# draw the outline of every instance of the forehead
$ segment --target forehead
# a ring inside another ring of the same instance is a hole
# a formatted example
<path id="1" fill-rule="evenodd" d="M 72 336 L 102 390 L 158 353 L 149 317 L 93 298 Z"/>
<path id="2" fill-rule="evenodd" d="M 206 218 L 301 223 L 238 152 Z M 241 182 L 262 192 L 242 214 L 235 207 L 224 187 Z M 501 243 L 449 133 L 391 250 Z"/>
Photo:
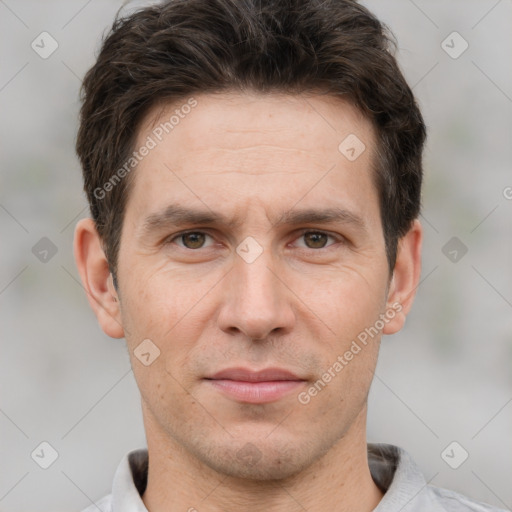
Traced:
<path id="1" fill-rule="evenodd" d="M 181 147 L 200 149 L 204 148 L 211 149 L 212 141 L 227 149 L 243 150 L 253 142 L 257 143 L 253 136 L 273 140 L 274 135 L 278 135 L 280 144 L 287 144 L 300 150 L 312 152 L 328 150 L 338 152 L 338 143 L 348 135 L 358 133 L 368 147 L 374 144 L 374 133 L 372 124 L 355 105 L 346 100 L 327 95 L 292 95 L 280 93 L 249 93 L 226 92 L 222 93 L 194 95 L 172 103 L 160 103 L 150 109 L 144 118 L 138 132 L 138 145 L 143 144 L 146 135 L 153 135 L 158 145 L 165 139 L 174 139 L 185 144 Z M 176 156 L 180 156 L 180 148 L 176 147 Z"/>
<path id="2" fill-rule="evenodd" d="M 234 212 L 263 207 L 267 215 L 276 216 L 299 201 L 303 207 L 312 207 L 321 202 L 326 206 L 361 209 L 363 205 L 377 202 L 372 169 L 375 146 L 375 134 L 372 124 L 349 102 L 328 96 L 296 96 L 281 94 L 222 93 L 196 95 L 171 104 L 160 104 L 149 111 L 139 129 L 135 148 L 152 147 L 137 165 L 128 203 L 135 202 L 140 212 L 182 201 L 208 207 L 214 205 Z"/>

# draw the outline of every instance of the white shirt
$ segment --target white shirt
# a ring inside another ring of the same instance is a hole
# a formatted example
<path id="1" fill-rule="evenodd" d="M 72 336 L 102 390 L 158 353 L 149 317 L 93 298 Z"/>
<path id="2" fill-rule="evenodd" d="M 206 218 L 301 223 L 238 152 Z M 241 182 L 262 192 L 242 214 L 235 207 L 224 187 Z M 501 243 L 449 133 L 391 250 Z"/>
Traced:
<path id="1" fill-rule="evenodd" d="M 503 509 L 499 509 L 473 500 L 459 493 L 429 485 L 409 454 L 404 450 L 393 445 L 368 443 L 368 457 L 370 472 L 374 481 L 385 494 L 373 512 L 508 512 Z M 146 449 L 131 451 L 122 460 L 115 474 L 111 493 L 81 512 L 148 512 L 141 498 L 147 484 L 148 453 Z"/>

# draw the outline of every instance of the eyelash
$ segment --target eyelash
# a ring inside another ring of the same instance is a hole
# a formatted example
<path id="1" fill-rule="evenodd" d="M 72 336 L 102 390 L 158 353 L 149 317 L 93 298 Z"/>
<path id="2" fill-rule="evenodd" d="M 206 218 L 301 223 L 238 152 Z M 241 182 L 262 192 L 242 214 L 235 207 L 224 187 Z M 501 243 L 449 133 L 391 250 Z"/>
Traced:
<path id="1" fill-rule="evenodd" d="M 330 233 L 325 231 L 308 229 L 305 229 L 300 232 L 295 240 L 296 240 L 302 237 L 306 234 L 311 233 L 325 235 L 336 242 L 324 247 L 318 248 L 317 249 L 305 247 L 301 247 L 301 249 L 306 250 L 319 251 L 323 249 L 326 250 L 337 242 L 342 244 L 346 243 L 346 239 L 340 235 L 336 236 Z M 206 235 L 212 238 L 213 236 L 207 232 L 198 230 L 190 230 L 181 232 L 165 240 L 163 244 L 168 245 L 172 243 L 176 240 L 188 234 L 197 233 Z M 191 251 L 199 251 L 200 249 L 204 249 L 204 246 L 197 249 L 192 249 L 185 247 L 179 246 L 180 248 Z"/>

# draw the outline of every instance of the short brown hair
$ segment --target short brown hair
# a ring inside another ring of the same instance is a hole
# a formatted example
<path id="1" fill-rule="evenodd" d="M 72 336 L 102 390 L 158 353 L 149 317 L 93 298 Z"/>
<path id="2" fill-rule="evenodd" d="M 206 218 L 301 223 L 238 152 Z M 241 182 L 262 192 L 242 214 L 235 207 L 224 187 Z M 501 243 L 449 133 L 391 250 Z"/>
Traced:
<path id="1" fill-rule="evenodd" d="M 394 269 L 398 241 L 409 229 L 414 219 L 419 215 L 422 175 L 422 151 L 426 133 L 422 115 L 393 55 L 394 43 L 387 28 L 365 8 L 353 0 L 169 0 L 123 17 L 118 16 L 103 43 L 97 61 L 87 73 L 82 84 L 82 104 L 76 148 L 83 169 L 84 185 L 93 218 L 102 241 L 106 256 L 115 280 L 124 211 L 132 174 L 107 189 L 102 188 L 131 156 L 142 117 L 157 103 L 185 101 L 192 94 L 228 91 L 284 92 L 290 94 L 317 91 L 351 100 L 374 125 L 377 135 L 375 182 L 379 196 L 381 217 L 390 271 Z"/>

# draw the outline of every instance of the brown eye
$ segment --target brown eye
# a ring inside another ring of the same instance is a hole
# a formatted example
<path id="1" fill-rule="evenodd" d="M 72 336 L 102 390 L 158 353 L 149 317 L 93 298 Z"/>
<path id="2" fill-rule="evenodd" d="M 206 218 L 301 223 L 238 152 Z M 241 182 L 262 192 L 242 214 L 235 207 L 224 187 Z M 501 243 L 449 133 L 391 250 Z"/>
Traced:
<path id="1" fill-rule="evenodd" d="M 310 248 L 317 249 L 325 247 L 327 243 L 329 237 L 327 234 L 319 232 L 306 232 L 303 236 L 307 247 Z"/>
<path id="2" fill-rule="evenodd" d="M 191 249 L 199 249 L 204 245 L 206 236 L 204 233 L 198 232 L 191 232 L 183 234 L 179 237 L 186 248 Z"/>

